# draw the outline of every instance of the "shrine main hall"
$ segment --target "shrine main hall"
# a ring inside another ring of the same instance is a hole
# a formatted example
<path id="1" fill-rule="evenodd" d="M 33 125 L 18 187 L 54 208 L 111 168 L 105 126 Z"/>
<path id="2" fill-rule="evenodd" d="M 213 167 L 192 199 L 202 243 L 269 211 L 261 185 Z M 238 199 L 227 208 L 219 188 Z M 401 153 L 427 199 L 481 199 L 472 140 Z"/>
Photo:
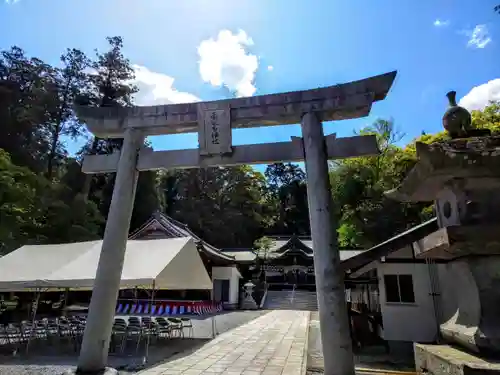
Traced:
<path id="1" fill-rule="evenodd" d="M 129 240 L 142 240 L 190 237 L 194 239 L 201 257 L 213 282 L 214 298 L 215 302 L 222 302 L 226 308 L 237 308 L 242 285 L 249 280 L 259 280 L 265 283 L 268 290 L 287 290 L 294 289 L 315 291 L 315 283 L 312 241 L 310 237 L 296 236 L 271 236 L 271 246 L 267 249 L 253 249 L 249 248 L 227 249 L 216 248 L 199 237 L 186 225 L 160 212 L 155 212 L 148 221 L 130 235 Z M 342 262 L 358 257 L 365 251 L 358 249 L 341 249 L 340 256 Z M 357 284 L 367 280 L 356 279 Z"/>

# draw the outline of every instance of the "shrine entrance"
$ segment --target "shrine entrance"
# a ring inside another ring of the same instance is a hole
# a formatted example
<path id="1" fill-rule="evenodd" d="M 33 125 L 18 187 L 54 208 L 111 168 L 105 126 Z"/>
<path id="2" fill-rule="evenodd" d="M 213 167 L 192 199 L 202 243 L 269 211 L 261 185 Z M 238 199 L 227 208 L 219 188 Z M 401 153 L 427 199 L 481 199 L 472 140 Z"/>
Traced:
<path id="1" fill-rule="evenodd" d="M 131 108 L 105 108 L 77 107 L 76 111 L 80 119 L 95 136 L 103 138 L 123 138 L 123 145 L 120 151 L 110 155 L 86 155 L 81 169 L 86 173 L 105 173 L 116 172 L 115 184 L 103 241 L 88 317 L 77 370 L 83 373 L 101 372 L 106 365 L 116 300 L 118 293 L 137 182 L 138 171 L 247 164 L 305 161 L 311 232 L 315 253 L 311 260 L 314 266 L 320 316 L 322 344 L 331 355 L 325 358 L 325 374 L 350 374 L 355 373 L 345 298 L 343 275 L 336 240 L 336 227 L 332 215 L 334 211 L 329 187 L 328 160 L 378 154 L 375 136 L 359 136 L 336 138 L 335 134 L 324 136 L 322 122 L 363 117 L 369 114 L 373 103 L 385 98 L 396 76 L 396 71 L 359 81 L 311 90 L 207 102 Z M 232 146 L 232 129 L 301 123 L 302 138 L 295 137 L 289 142 Z M 145 136 L 197 132 L 200 148 L 174 151 L 154 151 L 143 147 Z"/>

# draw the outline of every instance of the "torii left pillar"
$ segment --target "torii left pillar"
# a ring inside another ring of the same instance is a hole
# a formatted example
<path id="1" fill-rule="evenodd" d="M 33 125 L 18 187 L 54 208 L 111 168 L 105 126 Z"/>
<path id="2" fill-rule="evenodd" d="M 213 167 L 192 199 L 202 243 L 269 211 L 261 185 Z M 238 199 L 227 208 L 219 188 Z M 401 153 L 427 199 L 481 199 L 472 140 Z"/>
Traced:
<path id="1" fill-rule="evenodd" d="M 138 152 L 143 143 L 144 138 L 139 130 L 127 129 L 124 135 L 123 145 L 121 149 L 114 188 L 99 261 L 95 281 L 99 288 L 94 288 L 89 309 L 89 314 L 79 358 L 77 372 L 81 369 L 85 369 L 85 373 L 94 373 L 102 371 L 106 364 L 108 355 L 113 319 L 115 312 L 115 304 L 109 301 L 117 301 L 126 250 L 126 246 L 137 186 L 138 172 L 136 168 Z"/>

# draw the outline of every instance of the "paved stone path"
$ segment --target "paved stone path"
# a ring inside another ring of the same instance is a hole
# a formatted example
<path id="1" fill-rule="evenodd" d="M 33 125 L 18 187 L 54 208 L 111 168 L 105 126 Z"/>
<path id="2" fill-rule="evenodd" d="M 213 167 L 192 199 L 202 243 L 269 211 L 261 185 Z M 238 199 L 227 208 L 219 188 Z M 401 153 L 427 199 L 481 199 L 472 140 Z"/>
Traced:
<path id="1" fill-rule="evenodd" d="M 276 310 L 232 330 L 222 334 L 193 353 L 187 356 L 177 358 L 139 373 L 141 375 L 195 375 L 204 374 L 213 375 L 217 374 L 226 375 L 305 375 L 307 344 L 308 311 L 298 311 Z"/>

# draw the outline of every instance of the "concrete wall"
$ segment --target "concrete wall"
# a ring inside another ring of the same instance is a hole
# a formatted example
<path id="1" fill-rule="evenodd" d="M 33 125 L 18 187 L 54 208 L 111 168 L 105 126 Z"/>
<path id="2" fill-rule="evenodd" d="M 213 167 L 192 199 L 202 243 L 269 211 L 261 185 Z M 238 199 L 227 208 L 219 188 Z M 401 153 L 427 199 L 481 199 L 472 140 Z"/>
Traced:
<path id="1" fill-rule="evenodd" d="M 229 280 L 229 304 L 235 306 L 238 304 L 239 288 L 239 280 L 241 276 L 239 272 L 235 266 L 228 267 L 212 267 L 212 280 Z"/>
<path id="2" fill-rule="evenodd" d="M 437 336 L 437 326 L 433 300 L 431 294 L 429 275 L 426 264 L 396 263 L 379 263 L 377 267 L 379 282 L 380 300 L 384 331 L 383 335 L 385 340 L 398 341 L 431 342 L 435 340 Z M 384 275 L 388 274 L 392 275 L 401 274 L 412 274 L 415 299 L 415 303 L 395 303 L 386 301 L 386 293 L 384 281 Z"/>

